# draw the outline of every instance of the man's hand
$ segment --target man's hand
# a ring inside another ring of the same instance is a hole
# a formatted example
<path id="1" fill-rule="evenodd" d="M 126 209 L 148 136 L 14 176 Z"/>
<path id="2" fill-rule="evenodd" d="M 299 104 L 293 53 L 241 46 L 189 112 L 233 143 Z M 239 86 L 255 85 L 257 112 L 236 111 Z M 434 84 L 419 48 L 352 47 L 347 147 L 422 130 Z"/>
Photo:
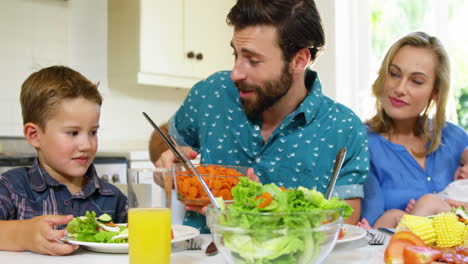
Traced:
<path id="1" fill-rule="evenodd" d="M 165 168 L 172 169 L 173 162 L 174 163 L 178 161 L 178 160 L 171 150 L 166 150 L 166 151 L 162 153 L 159 159 L 155 162 L 155 166 L 158 168 Z M 182 149 L 189 158 L 189 159 L 193 159 L 197 157 L 198 153 L 190 148 L 191 147 L 181 147 Z M 164 183 L 164 178 L 163 180 L 164 173 L 156 173 L 153 175 L 154 181 L 154 182 L 160 186 L 165 186 Z"/>
<path id="2" fill-rule="evenodd" d="M 172 165 L 178 160 L 171 150 L 165 150 L 161 155 L 159 159 L 155 162 L 155 166 L 159 168 L 167 168 L 172 169 Z M 191 147 L 181 147 L 184 152 L 189 158 L 190 159 L 194 159 L 197 157 L 198 153 L 190 148 Z"/>
<path id="3" fill-rule="evenodd" d="M 259 178 L 258 177 L 254 172 L 254 169 L 252 168 L 248 168 L 247 173 L 247 177 L 251 180 L 256 182 L 260 182 Z"/>
<path id="4" fill-rule="evenodd" d="M 78 247 L 77 245 L 64 244 L 59 242 L 59 239 L 63 238 L 67 234 L 65 230 L 54 230 L 53 227 L 57 225 L 63 225 L 68 223 L 73 219 L 73 215 L 43 215 L 45 216 L 40 216 L 30 219 L 17 221 L 18 225 L 17 234 L 17 246 L 16 251 L 29 250 L 37 253 L 51 255 L 65 255 L 70 254 L 75 251 Z"/>

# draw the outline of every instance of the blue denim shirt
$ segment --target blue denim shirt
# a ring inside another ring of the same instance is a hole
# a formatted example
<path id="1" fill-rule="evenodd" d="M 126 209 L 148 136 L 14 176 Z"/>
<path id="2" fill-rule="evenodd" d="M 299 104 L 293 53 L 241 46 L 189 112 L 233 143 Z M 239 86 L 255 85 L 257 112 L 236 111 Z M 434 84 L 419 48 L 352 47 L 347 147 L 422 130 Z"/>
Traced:
<path id="1" fill-rule="evenodd" d="M 377 133 L 368 130 L 368 135 L 370 154 L 370 171 L 368 179 L 364 185 L 365 198 L 362 201 L 362 217 L 366 218 L 371 225 L 374 225 L 376 220 L 385 212 L 391 209 L 396 209 L 405 210 L 410 199 L 418 199 L 425 194 L 441 192 L 449 183 L 453 181 L 455 172 L 458 168 L 461 154 L 468 145 L 468 134 L 464 129 L 451 123 L 447 122 L 442 131 L 441 145 L 434 151 L 428 154 L 426 158 L 426 169 L 422 168 L 403 145 L 393 143 Z"/>
<path id="2" fill-rule="evenodd" d="M 37 158 L 31 168 L 25 167 L 12 169 L 4 173 L 0 176 L 0 220 L 21 220 L 43 215 L 66 215 L 71 214 L 75 216 L 81 216 L 85 215 L 86 211 L 95 211 L 98 216 L 104 213 L 111 215 L 114 222 L 119 223 L 123 223 L 127 222 L 127 198 L 119 189 L 112 185 L 101 180 L 97 175 L 94 165 L 91 165 L 86 173 L 83 177 L 87 178 L 86 184 L 82 190 L 73 195 L 69 192 L 68 188 L 51 177 L 40 165 Z"/>
<path id="3" fill-rule="evenodd" d="M 309 188 L 315 188 L 324 194 L 329 184 L 336 156 L 341 147 L 347 147 L 347 154 L 336 184 L 334 195 L 344 199 L 363 198 L 363 183 L 368 175 L 369 165 L 366 130 L 360 119 L 349 109 L 322 94 L 322 87 L 316 72 L 308 70 L 306 74 L 305 83 L 309 93 L 297 109 L 288 115 L 264 143 L 261 133 L 262 125 L 261 120 L 249 120 L 245 114 L 240 103 L 239 94 L 231 79 L 229 71 L 217 72 L 194 86 L 181 107 L 169 122 L 169 133 L 179 144 L 190 146 L 201 153 L 201 163 L 235 165 L 253 167 L 255 173 L 263 184 L 272 183 L 288 188 L 302 186 Z M 193 225 L 187 217 L 184 223 Z M 199 224 L 204 223 L 204 218 L 200 218 Z M 189 212 L 191 216 L 196 214 Z"/>

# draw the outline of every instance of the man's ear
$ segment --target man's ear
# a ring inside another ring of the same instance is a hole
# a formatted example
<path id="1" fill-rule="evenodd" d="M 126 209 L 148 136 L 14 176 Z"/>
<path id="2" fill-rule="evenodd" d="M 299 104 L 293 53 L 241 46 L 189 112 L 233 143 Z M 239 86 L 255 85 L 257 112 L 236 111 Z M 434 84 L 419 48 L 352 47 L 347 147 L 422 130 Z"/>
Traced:
<path id="1" fill-rule="evenodd" d="M 291 61 L 290 65 L 291 69 L 291 73 L 295 76 L 304 72 L 305 68 L 309 65 L 311 56 L 310 52 L 308 48 L 302 48 L 295 54 Z"/>
<path id="2" fill-rule="evenodd" d="M 26 139 L 34 148 L 39 148 L 40 144 L 40 135 L 39 137 L 40 130 L 39 126 L 33 123 L 29 122 L 23 125 L 23 132 Z"/>

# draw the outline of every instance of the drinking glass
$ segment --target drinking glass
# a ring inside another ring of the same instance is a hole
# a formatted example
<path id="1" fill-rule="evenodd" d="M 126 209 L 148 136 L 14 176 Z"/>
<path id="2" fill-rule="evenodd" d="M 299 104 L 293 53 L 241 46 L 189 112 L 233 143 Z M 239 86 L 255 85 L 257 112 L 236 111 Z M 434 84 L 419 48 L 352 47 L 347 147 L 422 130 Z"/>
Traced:
<path id="1" fill-rule="evenodd" d="M 129 207 L 128 214 L 129 254 L 130 264 L 163 263 L 161 264 L 170 263 L 171 243 L 171 198 L 172 182 L 170 169 L 154 168 L 150 169 L 129 169 L 127 174 L 128 202 Z M 162 180 L 161 185 L 154 184 L 153 179 L 156 175 Z"/>

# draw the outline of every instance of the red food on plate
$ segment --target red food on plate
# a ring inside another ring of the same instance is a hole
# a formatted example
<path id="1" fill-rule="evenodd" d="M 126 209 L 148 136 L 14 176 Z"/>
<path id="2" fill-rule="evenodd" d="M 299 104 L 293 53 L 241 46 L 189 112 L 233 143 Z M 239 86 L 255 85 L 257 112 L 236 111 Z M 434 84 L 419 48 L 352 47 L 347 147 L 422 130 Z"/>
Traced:
<path id="1" fill-rule="evenodd" d="M 414 245 L 421 246 L 426 246 L 425 242 L 418 236 L 411 232 L 407 231 L 400 231 L 398 232 L 397 232 L 393 235 L 392 236 L 390 242 L 394 240 L 407 240 L 411 241 Z"/>
<path id="2" fill-rule="evenodd" d="M 442 255 L 441 251 L 427 247 L 423 246 L 406 246 L 403 250 L 404 263 L 407 264 L 424 264 L 431 263 L 436 260 L 440 258 Z"/>
<path id="3" fill-rule="evenodd" d="M 171 240 L 174 239 L 174 234 L 172 228 L 171 229 Z"/>
<path id="4" fill-rule="evenodd" d="M 338 239 L 342 239 L 346 234 L 346 232 L 342 227 L 339 232 L 339 234 Z"/>
<path id="5" fill-rule="evenodd" d="M 386 264 L 394 264 L 405 263 L 403 253 L 405 247 L 408 246 L 422 246 L 422 247 L 426 246 L 423 240 L 416 235 L 410 232 L 406 231 L 401 231 L 394 234 L 391 239 L 385 251 L 384 260 Z"/>

